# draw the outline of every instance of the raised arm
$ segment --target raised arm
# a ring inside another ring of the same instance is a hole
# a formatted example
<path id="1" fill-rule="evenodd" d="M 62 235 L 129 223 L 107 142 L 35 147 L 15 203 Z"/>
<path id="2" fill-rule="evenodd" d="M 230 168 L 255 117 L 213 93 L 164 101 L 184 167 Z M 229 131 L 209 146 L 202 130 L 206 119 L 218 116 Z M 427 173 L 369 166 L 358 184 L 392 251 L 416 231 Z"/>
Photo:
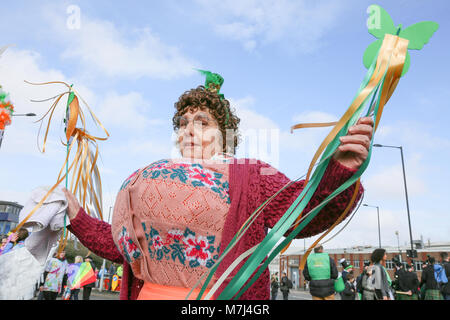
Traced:
<path id="1" fill-rule="evenodd" d="M 275 225 L 300 194 L 304 187 L 304 180 L 293 182 L 283 174 L 280 171 L 272 175 L 261 176 L 260 199 L 261 203 L 270 197 L 288 183 L 292 184 L 285 189 L 275 198 L 270 203 L 266 208 L 264 214 L 266 227 L 271 228 Z M 318 234 L 328 229 L 340 216 L 348 205 L 353 194 L 355 186 L 353 185 L 331 200 L 310 222 L 295 238 L 307 238 Z M 303 216 L 319 204 L 343 183 L 349 179 L 356 171 L 342 165 L 332 158 L 329 166 L 325 172 L 322 180 L 304 211 Z M 346 216 L 350 215 L 356 204 L 364 191 L 361 185 L 356 202 Z M 262 165 L 263 168 L 268 165 Z"/>
<path id="2" fill-rule="evenodd" d="M 79 204 L 75 197 L 68 191 L 64 189 L 67 198 L 69 203 L 68 210 L 68 214 L 70 221 L 70 225 L 68 228 L 80 241 L 83 245 L 95 254 L 110 261 L 122 264 L 124 261 L 123 257 L 114 243 L 111 231 L 111 225 L 105 222 L 89 216 Z"/>
<path id="3" fill-rule="evenodd" d="M 331 160 L 327 169 L 324 174 L 321 182 L 318 186 L 313 196 L 304 210 L 303 216 L 310 211 L 324 200 L 335 190 L 353 175 L 367 158 L 373 131 L 373 119 L 369 118 L 361 118 L 357 123 L 349 129 L 348 135 L 341 138 L 341 144 Z M 283 174 L 275 170 L 271 170 L 275 173 L 266 175 L 260 174 L 260 202 L 263 202 L 274 194 L 289 182 L 289 186 L 274 199 L 265 210 L 265 217 L 266 227 L 272 228 L 300 194 L 304 187 L 304 181 L 292 182 Z M 354 191 L 355 185 L 353 185 L 331 200 L 310 222 L 297 236 L 297 238 L 302 238 L 314 236 L 326 230 L 338 219 L 345 209 L 350 203 Z M 355 202 L 347 214 L 345 218 L 351 214 L 363 192 L 362 185 Z M 261 164 L 260 171 L 270 172 L 267 164 Z"/>

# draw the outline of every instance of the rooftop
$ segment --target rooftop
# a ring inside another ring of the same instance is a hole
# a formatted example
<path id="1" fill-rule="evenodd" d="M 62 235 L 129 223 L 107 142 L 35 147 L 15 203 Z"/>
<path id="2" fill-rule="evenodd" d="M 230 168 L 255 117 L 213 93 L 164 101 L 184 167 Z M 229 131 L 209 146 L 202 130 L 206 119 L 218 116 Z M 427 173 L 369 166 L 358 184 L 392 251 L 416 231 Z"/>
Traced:
<path id="1" fill-rule="evenodd" d="M 347 248 L 326 248 L 324 245 L 324 251 L 331 254 L 354 253 L 371 253 L 379 246 L 355 246 Z M 442 252 L 440 251 L 449 252 L 450 250 L 450 242 L 436 242 L 432 243 L 423 243 L 422 248 L 414 248 L 419 252 Z M 282 256 L 299 255 L 303 255 L 305 252 L 304 248 L 296 247 L 290 247 Z M 399 252 L 399 246 L 381 246 L 388 252 Z M 412 248 L 409 246 L 400 246 L 400 249 L 403 253 Z"/>

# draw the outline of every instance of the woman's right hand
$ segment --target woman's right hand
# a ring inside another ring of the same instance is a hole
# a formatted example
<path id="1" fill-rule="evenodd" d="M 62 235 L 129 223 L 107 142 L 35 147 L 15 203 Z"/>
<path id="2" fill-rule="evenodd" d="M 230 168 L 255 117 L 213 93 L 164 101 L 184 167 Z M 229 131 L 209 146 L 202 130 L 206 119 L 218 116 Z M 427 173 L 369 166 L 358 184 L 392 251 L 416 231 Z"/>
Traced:
<path id="1" fill-rule="evenodd" d="M 67 213 L 70 220 L 71 220 L 75 219 L 81 207 L 78 201 L 74 195 L 69 191 L 65 188 L 62 189 L 66 196 L 68 203 Z"/>

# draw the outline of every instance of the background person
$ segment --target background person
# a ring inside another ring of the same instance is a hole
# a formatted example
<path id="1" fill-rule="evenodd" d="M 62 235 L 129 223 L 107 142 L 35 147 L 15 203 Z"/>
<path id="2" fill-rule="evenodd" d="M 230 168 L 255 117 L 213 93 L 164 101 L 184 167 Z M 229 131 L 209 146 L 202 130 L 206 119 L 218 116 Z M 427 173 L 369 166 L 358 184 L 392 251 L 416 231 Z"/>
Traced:
<path id="1" fill-rule="evenodd" d="M 56 300 L 58 295 L 61 290 L 63 278 L 67 270 L 68 264 L 65 254 L 65 251 L 61 251 L 60 254 L 56 253 L 55 256 L 48 261 L 45 269 L 46 277 L 43 285 L 40 289 L 43 293 L 44 300 Z"/>
<path id="2" fill-rule="evenodd" d="M 280 291 L 282 292 L 283 296 L 283 300 L 288 300 L 289 293 L 291 288 L 292 288 L 292 281 L 288 278 L 286 273 L 284 271 L 280 282 Z"/>
<path id="3" fill-rule="evenodd" d="M 450 279 L 450 266 L 449 257 L 447 252 L 441 252 L 440 254 L 441 260 L 441 264 L 443 267 L 445 271 L 447 279 Z M 444 285 L 441 291 L 445 300 L 450 300 L 450 284 L 448 281 L 447 284 Z"/>
<path id="4" fill-rule="evenodd" d="M 116 267 L 115 263 L 111 263 L 109 270 L 108 269 L 109 278 L 108 291 L 111 291 L 112 287 L 113 276 L 116 274 Z"/>
<path id="5" fill-rule="evenodd" d="M 313 253 L 308 256 L 303 273 L 305 279 L 309 281 L 309 287 L 313 300 L 334 300 L 335 294 L 334 283 L 338 276 L 338 271 L 335 262 L 328 254 L 323 252 L 323 246 L 320 245 L 315 248 Z"/>
<path id="6" fill-rule="evenodd" d="M 345 283 L 345 288 L 341 293 L 342 300 L 356 300 L 356 294 L 355 277 L 353 271 L 352 271 L 347 274 L 347 279 Z"/>
<path id="7" fill-rule="evenodd" d="M 365 264 L 365 268 L 363 272 L 362 281 L 361 279 L 362 293 L 362 300 L 376 300 L 374 283 L 375 281 L 373 273 L 373 267 L 371 263 L 370 262 L 367 264 Z"/>
<path id="8" fill-rule="evenodd" d="M 277 278 L 275 274 L 274 273 L 271 277 L 271 300 L 276 300 L 279 288 L 279 284 Z"/>
<path id="9" fill-rule="evenodd" d="M 93 287 L 95 287 L 95 282 L 90 283 L 92 284 L 88 284 L 84 286 L 83 287 L 83 300 L 90 300 L 91 292 Z M 95 273 L 96 268 L 94 263 L 93 262 L 91 257 L 87 256 L 84 258 L 84 262 L 90 263 L 93 270 Z"/>
<path id="10" fill-rule="evenodd" d="M 411 264 L 406 264 L 406 268 L 405 272 L 401 272 L 398 277 L 399 291 L 407 293 L 406 294 L 398 293 L 396 295 L 396 300 L 419 300 L 418 295 L 419 281 L 417 275 L 414 271 L 414 269 Z"/>
<path id="11" fill-rule="evenodd" d="M 387 257 L 385 249 L 379 248 L 374 250 L 371 256 L 371 260 L 373 263 L 373 270 L 374 282 L 375 296 L 377 300 L 393 300 L 394 298 L 391 286 L 391 279 L 384 266 L 386 262 Z"/>
<path id="12" fill-rule="evenodd" d="M 83 260 L 82 256 L 76 256 L 73 264 L 69 264 L 67 271 L 67 285 L 70 290 L 70 300 L 78 300 L 78 296 L 80 291 L 80 288 L 73 288 L 72 285 L 73 280 L 76 275 L 79 268 L 83 262 Z"/>
<path id="13" fill-rule="evenodd" d="M 428 264 L 426 268 L 422 270 L 420 286 L 425 285 L 425 293 L 424 300 L 442 300 L 444 299 L 439 286 L 437 280 L 435 276 L 435 267 L 442 267 L 438 265 L 437 266 L 435 258 L 430 256 L 428 259 Z"/>

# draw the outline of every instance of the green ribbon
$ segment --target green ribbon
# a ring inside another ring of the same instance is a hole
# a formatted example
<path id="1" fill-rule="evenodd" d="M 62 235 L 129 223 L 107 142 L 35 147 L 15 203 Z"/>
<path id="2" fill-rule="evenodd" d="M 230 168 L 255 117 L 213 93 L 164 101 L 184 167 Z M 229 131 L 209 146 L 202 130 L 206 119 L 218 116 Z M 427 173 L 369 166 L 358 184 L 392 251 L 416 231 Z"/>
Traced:
<path id="1" fill-rule="evenodd" d="M 238 299 L 258 278 L 277 254 L 299 234 L 321 210 L 330 201 L 351 186 L 359 179 L 368 166 L 371 158 L 373 139 L 373 135 L 367 158 L 356 173 L 348 180 L 338 188 L 316 207 L 311 210 L 304 218 L 302 222 L 271 252 L 270 251 L 289 229 L 306 206 L 317 188 L 329 163 L 330 159 L 340 144 L 339 138 L 347 134 L 348 128 L 356 123 L 360 116 L 370 97 L 375 98 L 374 95 L 381 91 L 384 84 L 384 76 L 383 79 L 372 91 L 366 98 L 332 142 L 328 145 L 322 157 L 322 161 L 316 169 L 309 183 L 311 187 L 307 188 L 306 195 L 304 190 L 278 223 L 274 227 L 266 237 L 255 252 L 247 261 L 237 274 L 233 278 L 218 298 L 219 299 Z M 375 59 L 355 98 L 367 85 L 375 69 L 376 61 Z M 270 252 L 270 255 L 245 287 L 242 287 L 263 260 Z M 377 114 L 380 101 L 378 96 L 374 112 Z"/>
<path id="2" fill-rule="evenodd" d="M 70 105 L 73 101 L 75 97 L 75 93 L 72 91 L 70 91 L 66 108 L 66 116 L 65 121 L 66 125 L 65 132 L 67 131 L 67 127 L 69 120 L 69 111 Z M 66 189 L 68 189 L 68 185 L 69 167 L 69 162 L 67 158 L 66 167 L 66 172 L 65 185 Z M 64 215 L 64 226 L 63 239 L 65 239 L 67 230 L 67 226 L 66 219 L 67 215 Z M 66 158 L 69 153 L 69 145 L 70 147 L 69 141 L 67 141 L 66 156 Z M 73 88 L 73 84 L 69 87 Z"/>

